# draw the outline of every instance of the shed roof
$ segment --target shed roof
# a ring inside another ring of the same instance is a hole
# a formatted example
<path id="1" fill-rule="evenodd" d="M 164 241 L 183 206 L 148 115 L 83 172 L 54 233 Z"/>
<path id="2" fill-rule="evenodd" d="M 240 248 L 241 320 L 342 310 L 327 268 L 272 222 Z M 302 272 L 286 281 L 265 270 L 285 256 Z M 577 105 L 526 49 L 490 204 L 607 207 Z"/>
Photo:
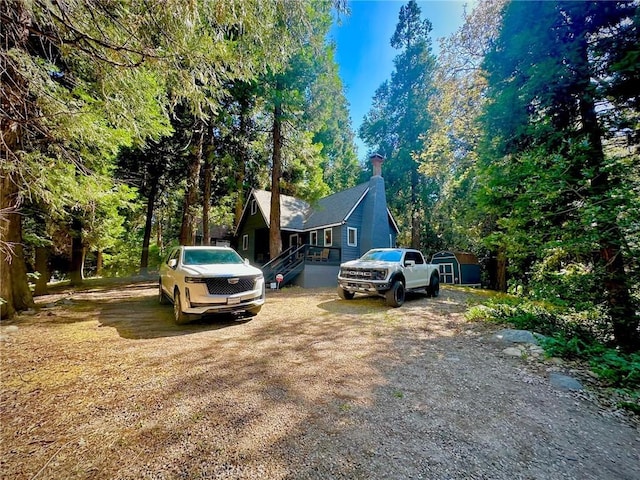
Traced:
<path id="1" fill-rule="evenodd" d="M 461 264 L 478 264 L 478 260 L 476 255 L 472 253 L 467 252 L 453 251 L 442 251 L 437 253 L 432 256 L 432 260 L 436 260 L 442 258 L 454 258 Z"/>

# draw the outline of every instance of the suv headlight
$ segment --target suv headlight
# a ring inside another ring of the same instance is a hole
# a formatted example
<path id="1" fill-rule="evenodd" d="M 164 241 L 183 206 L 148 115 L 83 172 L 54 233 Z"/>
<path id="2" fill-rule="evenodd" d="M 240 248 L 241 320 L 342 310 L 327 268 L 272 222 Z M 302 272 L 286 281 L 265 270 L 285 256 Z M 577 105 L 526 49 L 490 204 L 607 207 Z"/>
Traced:
<path id="1" fill-rule="evenodd" d="M 206 283 L 206 279 L 198 277 L 185 277 L 185 283 Z"/>

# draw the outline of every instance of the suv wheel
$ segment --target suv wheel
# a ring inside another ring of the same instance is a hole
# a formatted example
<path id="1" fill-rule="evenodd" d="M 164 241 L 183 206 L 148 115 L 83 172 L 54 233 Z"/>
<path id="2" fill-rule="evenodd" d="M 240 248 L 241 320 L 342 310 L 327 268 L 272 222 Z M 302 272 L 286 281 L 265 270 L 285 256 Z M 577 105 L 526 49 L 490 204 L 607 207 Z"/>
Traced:
<path id="1" fill-rule="evenodd" d="M 174 294 L 174 300 L 173 304 L 174 308 L 174 320 L 176 324 L 182 324 L 186 323 L 191 319 L 190 315 L 183 312 L 181 302 L 181 296 L 179 291 L 176 287 Z"/>
<path id="2" fill-rule="evenodd" d="M 386 302 L 389 306 L 394 307 L 400 307 L 404 303 L 405 299 L 405 290 L 404 286 L 402 282 L 397 279 L 393 284 L 390 290 L 385 293 Z"/>
<path id="3" fill-rule="evenodd" d="M 164 305 L 168 305 L 166 304 L 170 303 L 163 291 L 162 286 L 162 282 L 163 281 L 159 280 L 159 287 L 158 298 L 159 304 Z"/>

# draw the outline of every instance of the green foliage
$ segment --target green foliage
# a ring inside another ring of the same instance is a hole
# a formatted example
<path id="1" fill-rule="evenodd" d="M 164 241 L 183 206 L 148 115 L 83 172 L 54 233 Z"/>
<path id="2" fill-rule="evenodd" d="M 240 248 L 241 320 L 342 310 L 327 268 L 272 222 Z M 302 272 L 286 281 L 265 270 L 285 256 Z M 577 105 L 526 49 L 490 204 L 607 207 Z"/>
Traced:
<path id="1" fill-rule="evenodd" d="M 567 338 L 577 337 L 580 341 L 590 344 L 596 341 L 609 342 L 611 333 L 607 323 L 606 316 L 599 307 L 592 305 L 591 308 L 578 311 L 574 309 L 536 301 L 528 300 L 513 296 L 505 296 L 496 299 L 492 299 L 481 305 L 471 307 L 466 315 L 469 320 L 484 320 L 499 323 L 510 324 L 519 329 L 531 330 L 544 335 L 552 336 L 560 334 Z"/>
<path id="2" fill-rule="evenodd" d="M 484 304 L 470 307 L 466 314 L 467 319 L 474 321 L 487 321 L 509 325 L 543 334 L 538 339 L 547 356 L 561 357 L 573 360 L 587 360 L 592 370 L 609 387 L 621 389 L 624 397 L 637 399 L 640 388 L 640 353 L 623 353 L 617 349 L 607 346 L 611 338 L 611 333 L 607 329 L 602 312 L 597 308 L 579 312 L 567 307 L 560 307 L 510 296 L 504 296 L 486 301 Z M 619 406 L 635 411 L 639 410 L 637 401 L 625 401 Z"/>
<path id="3" fill-rule="evenodd" d="M 295 126 L 287 158 L 291 183 L 312 198 L 327 193 L 320 164 L 334 171 L 355 157 L 352 131 L 347 128 L 348 112 L 332 49 L 323 42 L 331 22 L 332 3 L 295 0 L 264 2 L 260 0 L 146 2 L 135 0 L 112 2 L 99 0 L 61 5 L 49 2 L 5 2 L 7 35 L 3 60 L 2 84 L 8 88 L 3 107 L 13 108 L 7 117 L 17 119 L 17 129 L 2 121 L 3 138 L 10 139 L 11 161 L 2 165 L 2 175 L 10 176 L 19 189 L 17 200 L 46 217 L 46 229 L 32 228 L 32 222 L 26 222 L 28 243 L 50 243 L 56 251 L 68 250 L 70 223 L 82 226 L 82 244 L 91 251 L 104 251 L 105 273 L 112 275 L 135 271 L 140 255 L 142 207 L 150 196 L 158 208 L 157 237 L 175 238 L 176 218 L 182 214 L 182 205 L 175 195 L 184 181 L 184 156 L 193 149 L 194 122 L 207 125 L 210 155 L 214 159 L 213 216 L 216 221 L 232 227 L 233 198 L 242 198 L 245 186 L 258 186 L 266 174 L 265 152 L 270 151 L 256 126 L 263 115 L 265 95 L 256 88 L 256 80 L 267 72 L 286 75 L 288 66 L 296 65 L 298 85 L 287 92 L 293 106 L 286 121 Z M 114 169 L 115 159 L 124 148 L 138 154 L 119 159 L 119 169 Z M 250 93 L 243 99 L 237 85 L 249 86 Z M 234 125 L 246 126 L 239 135 Z M 336 182 L 352 180 L 340 177 Z"/>
<path id="4" fill-rule="evenodd" d="M 631 294 L 631 280 L 637 277 L 635 229 L 628 221 L 631 217 L 637 228 L 638 176 L 630 162 L 637 162 L 637 154 L 630 149 L 625 153 L 616 145 L 624 135 L 630 145 L 639 141 L 618 130 L 637 110 L 634 99 L 638 92 L 617 88 L 618 81 L 627 85 L 634 73 L 625 66 L 623 76 L 612 75 L 612 58 L 621 58 L 617 48 L 637 49 L 629 42 L 638 32 L 637 5 L 620 2 L 512 2 L 505 7 L 503 25 L 483 63 L 487 76 L 485 112 L 481 119 L 482 139 L 477 148 L 475 203 L 480 218 L 485 220 L 484 247 L 507 257 L 510 282 L 514 289 L 551 302 L 568 305 L 582 312 L 601 302 L 618 343 L 628 349 L 638 349 L 638 318 Z M 611 108 L 601 109 L 598 105 L 607 103 Z"/>
<path id="5" fill-rule="evenodd" d="M 548 356 L 561 357 L 571 359 L 576 359 L 587 355 L 590 350 L 591 346 L 578 337 L 567 337 L 564 333 L 560 332 L 550 337 L 546 337 L 539 340 L 545 351 Z"/>
<path id="6" fill-rule="evenodd" d="M 598 303 L 598 299 L 603 297 L 602 275 L 592 267 L 580 262 L 571 261 L 563 248 L 559 247 L 549 251 L 541 261 L 533 265 L 530 281 L 528 285 L 528 292 L 533 298 L 546 301 L 565 306 L 572 306 L 575 310 L 587 309 L 593 306 L 594 302 Z"/>
<path id="7" fill-rule="evenodd" d="M 433 80 L 436 61 L 431 49 L 431 23 L 426 19 L 421 19 L 421 11 L 415 0 L 410 0 L 401 10 L 391 44 L 400 51 L 394 60 L 395 68 L 390 78 L 376 89 L 372 107 L 363 120 L 359 133 L 371 152 L 377 152 L 386 157 L 383 169 L 389 206 L 398 222 L 401 230 L 399 242 L 416 246 L 432 237 L 419 220 L 430 218 L 437 192 L 437 184 L 431 179 L 419 174 L 415 153 L 420 151 L 423 142 L 422 137 L 429 130 L 432 120 L 428 107 L 429 100 L 435 95 Z M 427 245 L 421 245 L 430 249 L 436 248 L 433 244 Z"/>
<path id="8" fill-rule="evenodd" d="M 115 277 L 134 276 L 138 274 L 142 247 L 142 241 L 139 232 L 132 232 L 124 235 L 115 241 L 113 247 L 103 254 L 103 260 L 104 264 L 102 274 L 105 277 Z M 155 243 L 149 246 L 149 254 L 148 269 L 150 272 L 157 271 L 162 259 L 163 254 Z"/>
<path id="9" fill-rule="evenodd" d="M 587 359 L 593 372 L 597 374 L 608 386 L 625 389 L 640 389 L 640 353 L 625 354 L 616 349 L 605 347 L 601 343 L 587 342 L 576 336 L 568 337 L 562 333 L 558 333 L 552 337 L 541 339 L 541 343 L 547 355 L 575 359 Z"/>
<path id="10" fill-rule="evenodd" d="M 607 381 L 610 386 L 631 389 L 640 389 L 640 354 L 625 354 L 613 349 L 598 349 L 593 352 L 590 362 L 593 371 L 599 375 L 599 377 Z"/>

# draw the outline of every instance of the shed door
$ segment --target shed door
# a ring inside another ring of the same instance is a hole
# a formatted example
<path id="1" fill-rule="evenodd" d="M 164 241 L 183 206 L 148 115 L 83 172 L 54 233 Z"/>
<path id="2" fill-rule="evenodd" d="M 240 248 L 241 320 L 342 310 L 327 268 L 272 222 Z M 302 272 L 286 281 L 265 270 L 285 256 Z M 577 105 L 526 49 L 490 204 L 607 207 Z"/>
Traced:
<path id="1" fill-rule="evenodd" d="M 438 265 L 439 269 L 440 277 L 440 282 L 448 284 L 454 284 L 454 267 L 453 263 L 443 263 Z"/>

